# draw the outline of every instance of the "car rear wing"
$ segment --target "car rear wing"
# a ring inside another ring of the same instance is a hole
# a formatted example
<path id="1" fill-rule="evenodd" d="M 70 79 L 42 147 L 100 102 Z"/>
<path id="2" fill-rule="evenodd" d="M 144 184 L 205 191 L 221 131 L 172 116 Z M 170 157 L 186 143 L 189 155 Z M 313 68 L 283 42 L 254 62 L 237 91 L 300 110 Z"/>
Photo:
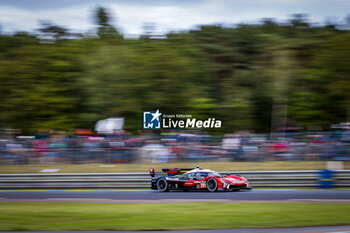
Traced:
<path id="1" fill-rule="evenodd" d="M 162 170 L 165 174 L 166 172 L 168 176 L 181 176 L 181 175 L 194 169 L 195 168 L 175 168 L 171 169 L 162 169 Z"/>
<path id="2" fill-rule="evenodd" d="M 165 168 L 166 169 L 162 169 L 162 172 L 167 174 L 167 176 L 180 176 L 185 173 L 190 171 L 191 170 L 195 169 L 193 168 L 175 168 L 171 169 Z M 154 177 L 156 174 L 154 169 L 152 167 L 149 171 L 151 177 Z"/>

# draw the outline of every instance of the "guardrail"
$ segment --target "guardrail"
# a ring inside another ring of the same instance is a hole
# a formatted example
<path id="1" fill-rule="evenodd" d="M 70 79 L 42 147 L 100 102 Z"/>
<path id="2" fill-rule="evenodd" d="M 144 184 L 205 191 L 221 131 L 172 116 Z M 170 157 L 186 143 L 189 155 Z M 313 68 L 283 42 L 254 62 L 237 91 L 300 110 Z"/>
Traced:
<path id="1" fill-rule="evenodd" d="M 0 189 L 85 189 L 104 189 L 108 188 L 113 189 L 129 189 L 150 188 L 151 177 L 150 177 L 149 173 L 60 173 L 56 174 L 0 174 Z M 303 171 L 246 171 L 234 172 L 230 171 L 224 172 L 219 172 L 222 174 L 237 174 L 246 177 L 253 187 L 316 187 L 320 178 L 319 175 L 319 171 L 313 170 L 305 170 Z M 334 187 L 350 187 L 350 170 L 334 170 Z M 157 173 L 158 176 L 163 173 Z"/>

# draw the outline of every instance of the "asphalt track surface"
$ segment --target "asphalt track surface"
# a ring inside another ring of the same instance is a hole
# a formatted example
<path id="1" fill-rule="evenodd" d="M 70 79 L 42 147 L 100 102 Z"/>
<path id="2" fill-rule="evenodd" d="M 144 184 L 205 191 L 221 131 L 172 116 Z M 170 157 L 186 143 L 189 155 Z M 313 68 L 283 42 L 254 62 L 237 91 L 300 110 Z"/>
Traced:
<path id="1" fill-rule="evenodd" d="M 318 227 L 310 227 L 290 228 L 286 228 L 264 229 L 233 229 L 211 230 L 192 230 L 170 231 L 56 231 L 52 232 L 48 231 L 28 231 L 25 233 L 81 233 L 85 232 L 92 233 L 161 233 L 218 233 L 350 233 L 350 225 L 345 226 L 340 226 Z M 12 233 L 14 232 L 5 232 L 7 233 Z"/>
<path id="2" fill-rule="evenodd" d="M 176 191 L 168 192 L 162 192 L 150 190 L 134 191 L 118 191 L 108 190 L 86 191 L 50 190 L 52 191 L 0 191 L 0 201 L 72 201 L 95 202 L 126 202 L 137 203 L 160 202 L 189 202 L 198 201 L 203 202 L 207 201 L 216 202 L 248 202 L 252 201 L 271 202 L 313 202 L 337 202 L 350 203 L 350 190 L 298 190 L 282 189 L 272 190 L 256 190 L 241 192 L 217 192 L 213 193 L 207 192 L 180 192 Z"/>

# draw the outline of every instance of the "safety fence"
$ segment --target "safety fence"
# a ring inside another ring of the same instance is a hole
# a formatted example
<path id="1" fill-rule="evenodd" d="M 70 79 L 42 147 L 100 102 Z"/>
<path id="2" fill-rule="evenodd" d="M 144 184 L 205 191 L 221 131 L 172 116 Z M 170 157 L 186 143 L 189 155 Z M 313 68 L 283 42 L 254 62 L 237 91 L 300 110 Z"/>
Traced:
<path id="1" fill-rule="evenodd" d="M 0 189 L 146 189 L 150 189 L 151 178 L 149 173 L 59 173 L 57 174 L 0 174 Z M 259 171 L 219 172 L 223 175 L 227 174 L 240 175 L 246 177 L 252 186 L 256 188 L 289 188 L 318 187 L 322 181 L 331 182 L 333 187 L 350 187 L 350 170 L 334 170 L 331 177 L 322 177 L 321 172 L 316 170 L 304 170 L 302 171 Z M 162 175 L 162 173 L 158 173 L 155 175 Z"/>

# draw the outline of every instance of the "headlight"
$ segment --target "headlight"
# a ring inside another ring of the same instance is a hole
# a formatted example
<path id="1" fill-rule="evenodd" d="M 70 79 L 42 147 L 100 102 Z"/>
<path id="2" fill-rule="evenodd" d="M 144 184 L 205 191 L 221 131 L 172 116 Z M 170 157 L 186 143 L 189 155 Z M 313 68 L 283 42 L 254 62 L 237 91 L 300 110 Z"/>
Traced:
<path id="1" fill-rule="evenodd" d="M 222 178 L 221 181 L 223 183 L 223 187 L 227 186 L 226 185 L 226 183 Z"/>

